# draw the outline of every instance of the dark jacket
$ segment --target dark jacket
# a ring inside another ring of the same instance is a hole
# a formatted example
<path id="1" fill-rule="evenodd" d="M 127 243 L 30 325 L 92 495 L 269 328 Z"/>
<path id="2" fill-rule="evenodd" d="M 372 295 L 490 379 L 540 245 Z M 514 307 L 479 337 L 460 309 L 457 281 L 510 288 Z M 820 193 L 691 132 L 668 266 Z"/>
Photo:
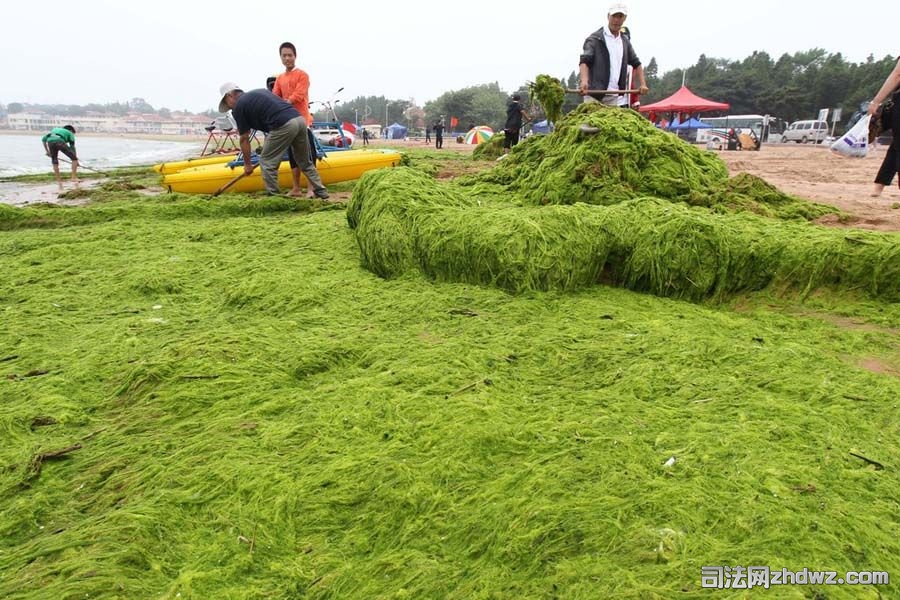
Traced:
<path id="1" fill-rule="evenodd" d="M 292 119 L 301 115 L 290 103 L 264 89 L 257 89 L 242 93 L 232 110 L 232 114 L 237 125 L 239 133 L 244 134 L 254 129 L 258 131 L 269 133 L 283 126 Z"/>
<path id="2" fill-rule="evenodd" d="M 586 64 L 589 69 L 589 89 L 604 90 L 608 87 L 610 75 L 610 56 L 604 40 L 604 28 L 593 33 L 585 40 L 579 64 Z M 618 81 L 618 87 L 623 90 L 627 88 L 627 72 L 626 65 L 636 68 L 641 66 L 641 62 L 636 54 L 628 36 L 620 33 L 623 44 L 623 62 L 620 66 L 620 73 Z"/>
<path id="3" fill-rule="evenodd" d="M 522 128 L 523 114 L 523 109 L 519 101 L 513 100 L 507 105 L 507 116 L 504 128 L 506 130 L 518 131 Z"/>

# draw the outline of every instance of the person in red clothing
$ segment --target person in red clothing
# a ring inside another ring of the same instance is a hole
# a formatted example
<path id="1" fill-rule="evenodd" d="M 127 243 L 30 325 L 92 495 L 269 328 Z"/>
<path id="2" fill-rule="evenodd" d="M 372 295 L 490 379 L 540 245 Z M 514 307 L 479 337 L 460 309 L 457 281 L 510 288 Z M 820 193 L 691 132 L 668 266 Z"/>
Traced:
<path id="1" fill-rule="evenodd" d="M 280 45 L 279 50 L 281 61 L 285 68 L 285 72 L 280 74 L 276 79 L 272 90 L 275 95 L 280 97 L 292 104 L 304 119 L 308 130 L 312 127 L 313 120 L 309 110 L 309 77 L 307 73 L 295 66 L 297 54 L 295 46 L 290 42 L 285 42 Z M 292 188 L 288 195 L 295 196 L 302 195 L 300 184 L 300 169 L 296 160 L 291 151 L 289 151 L 289 159 L 292 172 Z M 311 156 L 314 165 L 315 145 L 311 140 L 310 146 Z M 313 197 L 314 191 L 310 185 L 308 192 L 308 197 Z"/>

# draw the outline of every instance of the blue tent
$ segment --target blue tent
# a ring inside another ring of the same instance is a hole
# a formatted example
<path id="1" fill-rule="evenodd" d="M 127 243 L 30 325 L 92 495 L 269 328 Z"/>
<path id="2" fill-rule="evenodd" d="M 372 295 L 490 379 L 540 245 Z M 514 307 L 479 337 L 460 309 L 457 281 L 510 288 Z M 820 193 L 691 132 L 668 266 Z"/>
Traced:
<path id="1" fill-rule="evenodd" d="M 711 128 L 712 126 L 693 117 L 682 123 L 675 122 L 668 127 L 669 130 L 677 130 L 702 129 Z"/>
<path id="2" fill-rule="evenodd" d="M 395 122 L 395 123 L 387 127 L 386 129 L 388 133 L 388 139 L 404 139 L 407 134 L 407 127 L 401 125 Z"/>
<path id="3" fill-rule="evenodd" d="M 542 120 L 544 121 L 537 122 L 533 124 L 531 129 L 532 133 L 537 134 L 548 134 L 554 130 L 554 126 L 547 121 L 549 120 Z"/>

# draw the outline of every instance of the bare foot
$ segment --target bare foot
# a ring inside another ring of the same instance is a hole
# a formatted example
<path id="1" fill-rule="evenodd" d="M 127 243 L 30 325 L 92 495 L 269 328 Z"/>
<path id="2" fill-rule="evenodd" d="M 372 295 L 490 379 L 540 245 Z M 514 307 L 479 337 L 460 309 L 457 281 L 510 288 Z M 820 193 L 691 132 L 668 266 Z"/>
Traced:
<path id="1" fill-rule="evenodd" d="M 876 198 L 880 196 L 885 186 L 881 184 L 875 184 L 875 186 L 871 194 L 870 193 L 870 197 Z"/>
<path id="2" fill-rule="evenodd" d="M 302 197 L 303 194 L 301 190 L 292 190 L 286 194 L 289 196 L 292 197 Z"/>

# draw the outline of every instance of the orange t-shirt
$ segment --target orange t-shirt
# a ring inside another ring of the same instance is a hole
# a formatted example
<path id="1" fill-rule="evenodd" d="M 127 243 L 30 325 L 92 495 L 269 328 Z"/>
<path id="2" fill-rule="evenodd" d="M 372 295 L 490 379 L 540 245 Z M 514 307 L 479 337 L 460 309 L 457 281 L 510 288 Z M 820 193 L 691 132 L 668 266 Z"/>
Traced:
<path id="1" fill-rule="evenodd" d="M 309 78 L 306 72 L 296 68 L 291 71 L 282 73 L 277 76 L 273 89 L 273 93 L 291 103 L 306 120 L 307 126 L 311 127 L 312 123 L 312 117 L 309 110 L 309 99 L 308 95 L 309 85 Z"/>

